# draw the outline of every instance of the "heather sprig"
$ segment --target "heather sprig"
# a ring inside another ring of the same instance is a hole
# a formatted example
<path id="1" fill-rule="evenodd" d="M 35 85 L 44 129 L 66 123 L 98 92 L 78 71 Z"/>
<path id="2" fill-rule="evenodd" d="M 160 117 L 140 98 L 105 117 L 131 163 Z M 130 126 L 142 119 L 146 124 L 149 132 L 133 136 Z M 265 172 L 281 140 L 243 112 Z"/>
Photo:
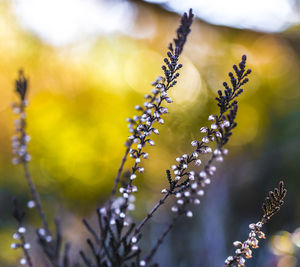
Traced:
<path id="1" fill-rule="evenodd" d="M 22 249 L 24 257 L 22 257 L 19 261 L 21 265 L 27 265 L 31 267 L 33 266 L 31 257 L 29 253 L 29 249 L 31 248 L 31 244 L 26 241 L 26 235 L 25 237 L 26 229 L 24 223 L 25 211 L 24 211 L 19 208 L 18 201 L 15 199 L 13 199 L 13 216 L 17 222 L 18 224 L 18 228 L 17 232 L 13 234 L 13 237 L 16 242 L 12 243 L 11 246 L 12 249 Z"/>
<path id="2" fill-rule="evenodd" d="M 284 186 L 283 180 L 279 182 L 279 187 L 274 189 L 274 191 L 270 191 L 268 197 L 266 197 L 265 201 L 262 206 L 263 212 L 264 212 L 261 220 L 256 223 L 249 224 L 250 231 L 248 239 L 243 242 L 237 241 L 233 242 L 233 245 L 237 248 L 234 256 L 229 256 L 225 261 L 225 266 L 228 267 L 235 267 L 233 266 L 241 267 L 245 266 L 246 259 L 252 258 L 252 249 L 257 249 L 258 247 L 259 239 L 265 239 L 265 234 L 261 230 L 264 224 L 266 224 L 274 214 L 276 214 L 280 209 L 280 208 L 284 203 L 283 199 L 284 199 L 287 191 Z"/>
<path id="3" fill-rule="evenodd" d="M 25 77 L 23 71 L 19 71 L 19 76 L 15 84 L 16 92 L 20 100 L 20 101 L 12 104 L 13 112 L 19 115 L 19 119 L 15 120 L 15 134 L 12 138 L 12 145 L 14 157 L 12 161 L 13 164 L 21 164 L 24 170 L 25 177 L 29 187 L 33 200 L 29 201 L 28 204 L 29 207 L 35 207 L 36 205 L 43 227 L 49 235 L 50 233 L 47 220 L 41 204 L 40 197 L 31 177 L 28 166 L 28 162 L 30 161 L 31 157 L 28 151 L 27 145 L 30 140 L 30 136 L 26 133 L 26 107 L 28 103 L 26 99 L 26 94 L 28 90 L 28 81 Z"/>
<path id="4" fill-rule="evenodd" d="M 137 176 L 137 172 L 143 172 L 144 168 L 139 166 L 142 158 L 147 159 L 149 154 L 142 151 L 147 144 L 151 146 L 156 145 L 150 137 L 152 133 L 159 135 L 159 130 L 154 127 L 154 123 L 164 124 L 164 120 L 161 116 L 168 113 L 168 109 L 162 105 L 165 103 L 172 103 L 172 99 L 168 95 L 169 89 L 176 85 L 179 75 L 178 71 L 182 68 L 182 64 L 178 63 L 179 57 L 182 51 L 188 35 L 190 33 L 194 15 L 191 8 L 188 14 L 186 13 L 182 16 L 179 28 L 177 30 L 177 38 L 174 39 L 174 44 L 170 43 L 169 50 L 162 66 L 164 77 L 159 76 L 152 84 L 154 87 L 151 93 L 144 96 L 146 100 L 143 105 L 136 105 L 135 108 L 140 114 L 127 119 L 130 134 L 132 134 L 126 143 L 127 145 L 127 149 L 121 163 L 115 182 L 112 193 L 112 197 L 116 195 L 117 188 L 126 158 L 129 152 L 131 158 L 135 158 L 135 163 L 131 171 L 130 180 L 126 188 L 121 189 L 124 198 L 136 188 L 132 186 L 132 182 Z M 136 144 L 136 147 L 131 148 L 132 144 Z"/>
<path id="5" fill-rule="evenodd" d="M 31 194 L 32 200 L 27 202 L 27 208 L 37 208 L 38 213 L 41 220 L 42 226 L 36 230 L 38 241 L 43 251 L 53 266 L 68 266 L 60 264 L 60 254 L 62 237 L 59 223 L 59 219 L 55 221 L 56 229 L 55 237 L 49 228 L 49 225 L 41 203 L 39 194 L 35 186 L 30 173 L 28 163 L 31 159 L 27 145 L 30 140 L 30 136 L 26 133 L 26 109 L 28 102 L 26 98 L 29 85 L 28 80 L 24 75 L 23 71 L 19 70 L 19 76 L 15 84 L 15 90 L 20 101 L 12 104 L 13 112 L 19 115 L 19 119 L 15 121 L 15 134 L 12 138 L 12 145 L 14 157 L 12 161 L 13 164 L 20 164 L 23 168 L 25 177 Z M 25 257 L 20 260 L 20 264 L 32 266 L 32 262 L 27 251 L 31 245 L 25 242 L 25 235 L 26 229 L 24 226 L 20 226 L 18 231 L 22 242 L 20 246 L 23 248 Z M 23 217 L 26 215 L 18 209 L 16 201 L 14 201 L 14 209 L 13 216 L 18 221 L 19 225 L 23 224 Z M 68 256 L 67 254 L 70 246 L 67 242 L 65 250 L 63 262 L 68 262 Z M 25 230 L 22 234 L 20 229 Z M 17 237 L 17 232 L 13 237 Z"/>
<path id="6" fill-rule="evenodd" d="M 237 102 L 234 98 L 243 92 L 242 91 L 236 96 L 232 95 L 230 98 L 230 89 L 227 85 L 223 91 L 217 93 L 220 95 L 226 95 L 226 106 L 221 108 L 218 115 L 209 115 L 208 119 L 211 123 L 210 127 L 201 127 L 200 132 L 205 134 L 201 139 L 192 141 L 191 144 L 194 149 L 190 154 L 184 154 L 176 159 L 177 163 L 171 166 L 174 175 L 173 179 L 170 170 L 166 170 L 169 187 L 162 190 L 164 195 L 161 199 L 147 215 L 137 227 L 134 233 L 139 234 L 142 228 L 153 215 L 156 211 L 165 201 L 171 195 L 175 195 L 176 199 L 176 204 L 171 207 L 171 211 L 177 214 L 159 238 L 157 242 L 149 254 L 143 258 L 145 262 L 150 262 L 155 253 L 175 223 L 178 217 L 184 214 L 188 217 L 193 217 L 192 211 L 188 209 L 189 204 L 200 204 L 200 199 L 204 194 L 205 187 L 211 183 L 211 179 L 216 171 L 215 162 L 222 162 L 224 156 L 228 154 L 228 149 L 224 148 L 229 139 L 232 134 L 232 130 L 236 127 L 237 123 L 235 121 L 238 109 Z M 234 88 L 240 88 L 241 85 L 247 83 L 243 80 L 246 64 L 246 55 L 243 55 L 238 69 L 235 64 L 233 67 L 236 71 L 236 78 L 230 71 L 229 76 Z M 193 168 L 192 163 L 197 167 L 203 164 L 199 156 L 211 153 L 211 157 L 199 173 L 189 169 Z M 221 106 L 222 101 L 217 97 L 218 106 Z M 213 144 L 208 143 L 215 143 L 215 149 L 213 149 Z M 245 72 L 251 74 L 250 69 Z M 241 82 L 236 83 L 236 80 Z"/>
<path id="7" fill-rule="evenodd" d="M 148 153 L 143 151 L 146 145 L 152 146 L 155 144 L 151 137 L 152 133 L 159 134 L 156 124 L 165 124 L 162 115 L 168 113 L 168 109 L 163 104 L 172 103 L 172 99 L 168 95 L 168 91 L 177 84 L 178 72 L 182 66 L 178 61 L 187 37 L 190 32 L 190 28 L 193 21 L 193 14 L 191 9 L 188 14 L 184 14 L 181 19 L 181 23 L 177 31 L 177 36 L 174 40 L 174 44 L 170 44 L 162 69 L 164 73 L 164 77 L 158 77 L 152 84 L 154 87 L 151 93 L 144 96 L 146 100 L 142 106 L 138 105 L 134 107 L 140 114 L 128 119 L 130 135 L 126 143 L 127 148 L 116 177 L 111 197 L 107 205 L 97 210 L 98 220 L 100 233 L 100 237 L 96 236 L 96 232 L 84 219 L 84 224 L 95 240 L 88 239 L 87 242 L 96 263 L 99 266 L 107 265 L 120 266 L 126 262 L 130 262 L 136 266 L 143 266 L 143 262 L 140 262 L 140 249 L 136 244 L 141 237 L 140 234 L 132 234 L 135 224 L 127 212 L 134 209 L 135 196 L 131 194 L 138 190 L 136 186 L 132 183 L 137 177 L 138 173 L 144 172 L 144 168 L 141 165 L 141 161 L 148 158 Z M 124 181 L 124 185 L 119 188 L 120 197 L 115 197 L 123 168 L 128 154 L 134 159 L 134 164 L 131 169 L 129 176 L 128 182 Z M 80 255 L 87 266 L 92 266 L 93 262 L 82 250 Z"/>

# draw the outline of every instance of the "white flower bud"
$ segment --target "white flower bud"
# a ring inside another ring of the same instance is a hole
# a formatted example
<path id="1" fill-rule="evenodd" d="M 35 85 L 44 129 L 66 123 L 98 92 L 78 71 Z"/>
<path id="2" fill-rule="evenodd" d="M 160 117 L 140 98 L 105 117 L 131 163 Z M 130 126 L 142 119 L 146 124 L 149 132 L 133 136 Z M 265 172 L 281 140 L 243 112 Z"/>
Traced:
<path id="1" fill-rule="evenodd" d="M 201 160 L 199 159 L 198 158 L 195 162 L 196 167 L 197 166 L 200 166 L 201 164 Z"/>
<path id="2" fill-rule="evenodd" d="M 27 207 L 30 208 L 34 208 L 36 204 L 35 205 L 35 201 L 31 200 L 27 202 Z"/>
<path id="3" fill-rule="evenodd" d="M 18 228 L 18 232 L 22 234 L 26 232 L 26 228 L 21 226 L 21 227 Z"/>
<path id="4" fill-rule="evenodd" d="M 191 211 L 187 211 L 186 216 L 189 217 L 193 217 L 193 213 Z"/>
<path id="5" fill-rule="evenodd" d="M 171 209 L 172 212 L 178 212 L 178 207 L 176 206 L 172 206 Z"/>
<path id="6" fill-rule="evenodd" d="M 209 115 L 208 120 L 210 121 L 214 121 L 215 119 L 216 118 L 212 115 Z"/>
<path id="7" fill-rule="evenodd" d="M 191 142 L 191 145 L 194 147 L 196 147 L 198 144 L 199 143 L 195 140 Z"/>
<path id="8" fill-rule="evenodd" d="M 21 258 L 20 261 L 21 266 L 22 265 L 26 265 L 27 263 L 27 262 L 26 258 Z"/>

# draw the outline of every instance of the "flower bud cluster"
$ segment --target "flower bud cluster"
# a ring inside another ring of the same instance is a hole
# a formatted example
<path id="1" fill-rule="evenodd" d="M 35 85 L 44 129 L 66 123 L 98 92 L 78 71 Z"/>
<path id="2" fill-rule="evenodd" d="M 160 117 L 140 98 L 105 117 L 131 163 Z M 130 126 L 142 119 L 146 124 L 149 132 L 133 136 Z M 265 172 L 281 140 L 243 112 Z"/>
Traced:
<path id="1" fill-rule="evenodd" d="M 215 142 L 221 144 L 222 135 L 219 129 L 227 128 L 231 125 L 229 121 L 225 120 L 221 121 L 218 116 L 211 115 L 207 118 L 212 123 L 210 127 L 201 127 L 200 132 L 205 134 L 201 141 L 193 140 L 190 145 L 195 148 L 190 155 L 185 154 L 180 157 L 176 158 L 177 164 L 171 166 L 175 178 L 173 180 L 169 179 L 170 186 L 170 190 L 177 198 L 176 205 L 171 207 L 172 212 L 177 212 L 182 211 L 183 207 L 184 206 L 189 203 L 200 204 L 200 197 L 204 195 L 204 187 L 211 183 L 211 177 L 216 173 L 216 166 L 213 165 L 213 160 L 221 162 L 223 161 L 223 156 L 228 154 L 228 150 L 221 147 L 221 145 L 217 146 L 217 148 L 213 150 L 211 146 L 207 145 L 211 142 Z M 199 157 L 204 154 L 212 154 L 211 159 L 200 172 L 191 171 L 187 171 L 188 168 L 193 161 L 195 166 L 199 166 L 203 163 Z M 186 211 L 187 217 L 192 217 L 192 211 Z"/>
<path id="2" fill-rule="evenodd" d="M 174 55 L 170 52 L 168 52 L 169 61 L 166 57 L 165 60 L 166 66 L 163 66 L 166 73 L 167 71 L 166 78 L 158 77 L 152 84 L 154 88 L 151 95 L 146 93 L 145 97 L 146 101 L 143 106 L 135 106 L 136 110 L 141 112 L 143 114 L 135 116 L 132 118 L 127 118 L 129 131 L 133 135 L 129 136 L 129 145 L 135 145 L 135 147 L 131 148 L 129 152 L 131 158 L 135 159 L 135 163 L 130 174 L 130 181 L 127 189 L 122 193 L 128 194 L 132 192 L 132 180 L 136 179 L 137 175 L 136 172 L 143 172 L 144 168 L 140 167 L 141 159 L 148 159 L 148 154 L 142 151 L 146 145 L 154 146 L 155 142 L 150 137 L 152 133 L 159 135 L 159 130 L 154 127 L 154 123 L 164 124 L 164 121 L 161 116 L 168 113 L 168 109 L 166 107 L 162 106 L 163 102 L 172 103 L 172 100 L 167 93 L 170 88 L 176 84 L 176 79 L 179 75 L 178 70 L 183 66 L 177 63 L 179 57 Z"/>
<path id="3" fill-rule="evenodd" d="M 245 258 L 248 259 L 252 257 L 252 249 L 257 249 L 259 240 L 257 239 L 265 239 L 265 235 L 261 230 L 263 223 L 260 221 L 255 224 L 254 223 L 249 225 L 250 231 L 249 236 L 247 240 L 243 242 L 237 241 L 233 242 L 233 245 L 237 248 L 235 252 L 235 256 L 229 256 L 225 261 L 225 266 L 227 267 L 232 266 L 236 266 L 241 267 L 245 266 Z"/>
<path id="4" fill-rule="evenodd" d="M 31 244 L 25 241 L 25 234 L 27 229 L 23 226 L 20 226 L 17 231 L 17 232 L 13 234 L 13 240 L 14 238 L 15 242 L 11 243 L 10 247 L 13 249 L 21 249 L 23 250 L 25 255 L 26 255 L 28 250 L 31 249 Z M 20 262 L 21 265 L 25 265 L 28 263 L 26 257 L 22 257 L 19 262 Z"/>
<path id="5" fill-rule="evenodd" d="M 19 114 L 19 119 L 15 120 L 14 125 L 15 123 L 15 133 L 16 133 L 12 138 L 12 151 L 14 156 L 11 162 L 15 165 L 20 163 L 27 162 L 31 160 L 31 157 L 27 149 L 27 145 L 30 140 L 30 136 L 27 135 L 25 131 L 26 123 L 25 119 L 26 117 L 25 108 L 27 104 L 26 100 L 24 100 L 20 102 L 22 103 L 13 103 L 12 106 L 13 110 L 15 114 Z"/>

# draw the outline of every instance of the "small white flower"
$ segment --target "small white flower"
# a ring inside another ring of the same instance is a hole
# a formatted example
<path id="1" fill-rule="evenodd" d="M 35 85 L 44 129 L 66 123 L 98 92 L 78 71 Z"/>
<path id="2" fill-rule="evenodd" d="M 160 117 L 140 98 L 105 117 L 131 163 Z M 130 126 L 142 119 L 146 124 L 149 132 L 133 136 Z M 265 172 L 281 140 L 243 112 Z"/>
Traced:
<path id="1" fill-rule="evenodd" d="M 125 218 L 126 216 L 127 215 L 123 212 L 122 212 L 119 214 L 120 218 Z"/>
<path id="2" fill-rule="evenodd" d="M 134 251 L 136 251 L 140 248 L 138 246 L 134 245 L 130 248 Z"/>
<path id="3" fill-rule="evenodd" d="M 123 193 L 123 197 L 126 198 L 128 198 L 129 194 L 128 196 L 128 193 Z"/>
<path id="4" fill-rule="evenodd" d="M 35 201 L 31 200 L 27 202 L 27 207 L 30 208 L 34 208 L 35 206 Z"/>
<path id="5" fill-rule="evenodd" d="M 202 196 L 204 195 L 204 191 L 203 190 L 199 190 L 197 193 L 197 195 Z"/>
<path id="6" fill-rule="evenodd" d="M 205 171 L 201 171 L 199 174 L 200 177 L 205 178 L 207 177 L 207 175 Z"/>
<path id="7" fill-rule="evenodd" d="M 24 245 L 24 249 L 29 250 L 31 247 L 32 246 L 28 243 L 25 243 Z"/>
<path id="8" fill-rule="evenodd" d="M 140 267 L 141 266 L 146 266 L 146 261 L 142 260 L 139 262 Z"/>
<path id="9" fill-rule="evenodd" d="M 183 164 L 182 167 L 182 169 L 187 169 L 188 165 L 187 164 Z"/>
<path id="10" fill-rule="evenodd" d="M 209 147 L 208 146 L 205 150 L 206 153 L 211 153 L 212 151 L 213 150 Z"/>
<path id="11" fill-rule="evenodd" d="M 217 129 L 217 125 L 215 124 L 211 124 L 211 129 L 215 129 L 213 130 Z"/>
<path id="12" fill-rule="evenodd" d="M 166 190 L 165 188 L 161 190 L 161 193 L 167 193 L 167 188 Z"/>
<path id="13" fill-rule="evenodd" d="M 176 158 L 177 163 L 178 162 L 181 162 L 182 158 L 180 157 Z"/>
<path id="14" fill-rule="evenodd" d="M 178 192 L 179 193 L 176 193 L 175 197 L 178 198 L 179 198 L 183 195 L 182 194 Z"/>
<path id="15" fill-rule="evenodd" d="M 223 154 L 226 155 L 228 154 L 228 148 L 227 150 L 226 148 L 222 150 Z"/>
<path id="16" fill-rule="evenodd" d="M 127 192 L 126 191 L 126 189 L 122 187 L 119 189 L 120 194 L 121 193 Z"/>
<path id="17" fill-rule="evenodd" d="M 103 207 L 104 208 L 100 208 L 99 211 L 101 214 L 105 215 L 106 213 L 106 209 Z"/>
<path id="18" fill-rule="evenodd" d="M 13 239 L 18 240 L 20 239 L 20 234 L 18 233 L 14 233 L 13 235 Z"/>
<path id="19" fill-rule="evenodd" d="M 136 158 L 135 162 L 138 163 L 142 162 L 141 161 L 141 159 L 140 158 Z"/>
<path id="20" fill-rule="evenodd" d="M 191 142 L 191 144 L 194 148 L 195 147 L 198 145 L 198 141 L 195 140 Z"/>
<path id="21" fill-rule="evenodd" d="M 208 129 L 207 127 L 201 127 L 200 130 L 201 133 L 206 133 Z"/>
<path id="22" fill-rule="evenodd" d="M 13 243 L 10 245 L 11 249 L 16 249 L 17 248 L 17 244 L 15 243 Z"/>
<path id="23" fill-rule="evenodd" d="M 131 203 L 129 203 L 128 206 L 128 210 L 132 211 L 135 210 L 135 205 Z"/>
<path id="24" fill-rule="evenodd" d="M 208 178 L 207 178 L 203 181 L 207 184 L 210 184 L 211 182 L 212 181 Z"/>
<path id="25" fill-rule="evenodd" d="M 194 158 L 197 158 L 199 155 L 195 150 L 192 155 L 193 155 Z"/>
<path id="26" fill-rule="evenodd" d="M 216 118 L 212 115 L 209 115 L 208 120 L 210 121 L 214 121 L 215 119 Z"/>
<path id="27" fill-rule="evenodd" d="M 21 227 L 18 228 L 18 232 L 22 234 L 26 232 L 26 228 L 21 226 Z"/>
<path id="28" fill-rule="evenodd" d="M 157 121 L 161 124 L 164 124 L 164 120 L 161 118 Z"/>
<path id="29" fill-rule="evenodd" d="M 158 129 L 154 129 L 153 132 L 158 135 L 159 134 L 159 130 Z"/>
<path id="30" fill-rule="evenodd" d="M 138 190 L 139 189 L 135 186 L 132 187 L 132 192 L 137 192 Z"/>
<path id="31" fill-rule="evenodd" d="M 156 145 L 154 144 L 156 143 L 152 140 L 149 140 L 149 144 L 152 146 Z"/>
<path id="32" fill-rule="evenodd" d="M 209 139 L 206 135 L 204 138 L 203 136 L 202 142 L 205 143 L 209 143 Z"/>
<path id="33" fill-rule="evenodd" d="M 133 173 L 130 177 L 131 181 L 132 180 L 136 179 L 136 175 L 134 174 Z"/>
<path id="34" fill-rule="evenodd" d="M 185 191 L 187 192 L 184 192 L 184 195 L 185 197 L 189 197 L 191 195 L 189 191 Z"/>
<path id="35" fill-rule="evenodd" d="M 175 170 L 174 173 L 176 175 L 180 174 L 180 170 Z"/>
<path id="36" fill-rule="evenodd" d="M 138 105 L 136 105 L 135 108 L 137 110 L 142 110 L 142 108 Z"/>
<path id="37" fill-rule="evenodd" d="M 177 181 L 180 180 L 181 176 L 175 176 L 175 180 Z"/>
<path id="38" fill-rule="evenodd" d="M 50 243 L 52 240 L 52 236 L 49 235 L 45 237 L 46 242 Z"/>
<path id="39" fill-rule="evenodd" d="M 214 155 L 221 155 L 221 153 L 220 149 L 215 149 L 214 151 Z"/>
<path id="40" fill-rule="evenodd" d="M 171 209 L 172 212 L 178 212 L 178 207 L 176 206 L 172 206 Z"/>
<path id="41" fill-rule="evenodd" d="M 189 217 L 193 217 L 193 213 L 191 211 L 187 211 L 186 216 Z"/>
<path id="42" fill-rule="evenodd" d="M 230 122 L 226 120 L 224 121 L 223 122 L 224 127 L 229 127 L 230 126 Z"/>
<path id="43" fill-rule="evenodd" d="M 22 265 L 26 265 L 27 263 L 27 262 L 26 258 L 21 258 L 20 261 L 21 266 Z"/>
<path id="44" fill-rule="evenodd" d="M 144 172 L 144 168 L 143 167 L 139 167 L 138 170 L 140 173 Z"/>
<path id="45" fill-rule="evenodd" d="M 209 169 L 210 171 L 215 172 L 216 171 L 216 167 L 213 165 L 209 167 Z"/>
<path id="46" fill-rule="evenodd" d="M 177 166 L 176 165 L 172 165 L 171 168 L 173 170 L 177 169 Z"/>
<path id="47" fill-rule="evenodd" d="M 138 149 L 142 149 L 142 144 L 138 144 L 137 147 Z"/>
<path id="48" fill-rule="evenodd" d="M 144 159 L 147 159 L 149 155 L 148 153 L 144 153 L 143 156 Z"/>
<path id="49" fill-rule="evenodd" d="M 221 133 L 217 131 L 216 134 L 215 132 L 216 137 L 221 138 L 222 136 L 222 134 Z"/>
<path id="50" fill-rule="evenodd" d="M 193 183 L 191 186 L 192 189 L 196 189 L 198 186 L 198 184 L 197 183 Z"/>
<path id="51" fill-rule="evenodd" d="M 137 239 L 134 235 L 131 239 L 132 244 L 133 243 L 136 243 L 137 241 Z"/>
<path id="52" fill-rule="evenodd" d="M 194 204 L 199 205 L 200 204 L 200 200 L 198 199 L 194 199 Z"/>
<path id="53" fill-rule="evenodd" d="M 172 103 L 173 102 L 171 98 L 170 97 L 168 97 L 166 98 L 165 99 L 167 103 Z"/>
<path id="54" fill-rule="evenodd" d="M 216 159 L 216 161 L 221 162 L 223 161 L 223 157 L 222 156 L 218 156 Z"/>
<path id="55" fill-rule="evenodd" d="M 178 199 L 177 202 L 179 205 L 183 205 L 184 203 L 183 199 Z"/>
<path id="56" fill-rule="evenodd" d="M 196 166 L 200 166 L 202 162 L 200 161 L 202 160 L 198 159 L 195 161 L 195 164 Z"/>
<path id="57" fill-rule="evenodd" d="M 43 228 L 39 228 L 38 231 L 39 235 L 44 236 L 46 234 L 46 230 Z"/>
<path id="58" fill-rule="evenodd" d="M 115 225 L 116 223 L 115 219 L 111 219 L 110 222 L 111 225 Z"/>

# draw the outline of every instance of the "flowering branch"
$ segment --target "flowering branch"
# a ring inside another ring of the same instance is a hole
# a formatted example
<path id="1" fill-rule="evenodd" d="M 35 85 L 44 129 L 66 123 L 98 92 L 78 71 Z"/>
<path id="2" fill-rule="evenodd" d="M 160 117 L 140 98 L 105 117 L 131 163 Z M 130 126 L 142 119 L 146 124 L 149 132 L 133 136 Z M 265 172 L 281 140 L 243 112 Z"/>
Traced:
<path id="1" fill-rule="evenodd" d="M 191 9 L 188 14 L 186 12 L 181 18 L 181 22 L 177 32 L 177 36 L 174 40 L 174 44 L 171 43 L 162 67 L 164 73 L 164 77 L 158 77 L 156 81 L 152 84 L 154 87 L 151 94 L 144 95 L 146 100 L 143 106 L 135 106 L 135 109 L 142 114 L 126 120 L 129 122 L 129 131 L 131 135 L 126 143 L 127 148 L 118 171 L 114 184 L 111 197 L 107 205 L 97 211 L 99 219 L 99 227 L 101 234 L 100 242 L 95 238 L 95 243 L 88 239 L 87 241 L 97 264 L 111 264 L 114 266 L 119 266 L 123 263 L 130 260 L 139 264 L 140 249 L 135 243 L 138 241 L 141 235 L 131 235 L 135 225 L 127 214 L 127 212 L 134 209 L 134 205 L 135 197 L 131 194 L 137 191 L 137 187 L 133 184 L 133 180 L 136 179 L 138 173 L 144 172 L 144 168 L 140 166 L 141 160 L 148 158 L 148 153 L 143 151 L 146 145 L 152 146 L 156 143 L 150 137 L 152 133 L 159 134 L 158 129 L 154 127 L 154 123 L 165 124 L 162 115 L 168 113 L 168 109 L 163 106 L 163 102 L 172 103 L 172 99 L 168 95 L 168 91 L 177 84 L 178 72 L 182 65 L 178 63 L 179 57 L 183 49 L 187 37 L 190 32 L 190 28 L 193 21 L 193 14 Z M 122 171 L 128 155 L 135 161 L 130 173 L 129 180 L 118 190 L 123 196 L 115 198 Z M 81 255 L 86 265 L 90 266 L 91 261 L 82 250 Z M 94 231 L 85 220 L 85 225 L 91 234 L 95 237 Z M 125 231 L 126 226 L 129 226 L 129 230 Z"/>
<path id="2" fill-rule="evenodd" d="M 43 251 L 53 266 L 68 266 L 59 264 L 59 254 L 61 246 L 61 233 L 59 220 L 55 220 L 56 230 L 56 234 L 54 239 L 47 222 L 46 217 L 41 204 L 40 197 L 29 172 L 28 163 L 31 159 L 31 157 L 28 152 L 27 145 L 30 139 L 26 132 L 26 109 L 27 103 L 26 96 L 28 89 L 28 80 L 24 77 L 23 71 L 19 71 L 19 76 L 16 82 L 15 87 L 16 92 L 21 102 L 12 104 L 13 110 L 15 114 L 20 114 L 20 119 L 15 121 L 15 130 L 16 134 L 12 138 L 12 144 L 14 157 L 12 161 L 15 164 L 21 164 L 24 170 L 24 174 L 29 187 L 32 198 L 34 199 L 27 202 L 28 209 L 36 207 L 43 227 L 36 230 L 36 233 L 38 237 L 38 241 Z M 24 231 L 20 237 L 23 245 L 22 246 L 26 258 L 22 258 L 20 262 L 22 264 L 32 266 L 32 262 L 27 251 L 30 247 L 30 243 L 25 243 L 25 238 L 24 234 L 27 229 L 23 226 L 18 229 L 20 234 L 20 229 Z M 65 250 L 63 262 L 68 264 L 68 253 L 70 245 L 67 243 L 65 246 Z M 14 216 L 20 224 L 22 220 L 20 222 L 20 211 L 19 214 L 16 207 L 14 210 Z M 14 237 L 16 237 L 15 233 Z"/>
<path id="3" fill-rule="evenodd" d="M 225 266 L 228 267 L 235 267 L 233 266 L 241 267 L 245 266 L 245 258 L 248 259 L 252 257 L 252 249 L 258 249 L 258 242 L 259 242 L 257 238 L 261 239 L 265 239 L 265 234 L 261 230 L 264 224 L 268 222 L 273 215 L 277 213 L 280 209 L 280 207 L 284 204 L 283 200 L 285 196 L 287 191 L 284 187 L 283 181 L 280 181 L 279 188 L 275 188 L 274 191 L 270 191 L 268 197 L 266 197 L 265 201 L 262 206 L 263 211 L 264 213 L 260 221 L 253 223 L 249 225 L 250 231 L 248 239 L 242 243 L 243 242 L 237 241 L 233 242 L 233 245 L 237 248 L 235 252 L 235 256 L 229 256 L 225 261 Z"/>
<path id="4" fill-rule="evenodd" d="M 251 69 L 245 70 L 247 56 L 243 55 L 239 67 L 233 65 L 236 75 L 229 72 L 230 79 L 232 88 L 230 88 L 226 82 L 223 83 L 224 91 L 218 90 L 219 97 L 216 98 L 219 109 L 219 115 L 210 115 L 207 120 L 212 121 L 211 128 L 203 127 L 199 130 L 206 135 L 199 141 L 192 141 L 191 144 L 195 148 L 192 153 L 183 155 L 180 157 L 176 158 L 177 164 L 171 166 L 175 177 L 172 179 L 171 171 L 167 169 L 167 178 L 169 183 L 169 187 L 162 190 L 164 195 L 161 199 L 147 215 L 142 221 L 135 231 L 135 235 L 140 234 L 141 229 L 152 216 L 157 209 L 161 206 L 170 195 L 175 195 L 177 204 L 171 207 L 171 211 L 177 213 L 172 221 L 167 227 L 165 231 L 158 240 L 155 246 L 149 255 L 144 258 L 144 262 L 149 263 L 160 245 L 162 244 L 164 239 L 175 224 L 177 218 L 184 214 L 188 217 L 193 217 L 193 212 L 187 209 L 189 203 L 200 204 L 200 197 L 204 195 L 204 190 L 205 186 L 211 183 L 211 179 L 217 168 L 212 164 L 216 161 L 223 162 L 223 156 L 228 154 L 228 150 L 223 148 L 232 134 L 232 130 L 237 125 L 235 121 L 238 107 L 235 98 L 244 91 L 240 87 L 249 81 L 247 77 L 251 72 Z M 212 153 L 211 157 L 205 165 L 202 171 L 198 173 L 194 171 L 186 171 L 190 168 L 193 161 L 195 166 L 200 166 L 202 162 L 199 156 L 208 153 Z M 214 151 L 208 144 L 210 142 L 216 142 L 216 147 Z"/>
<path id="5" fill-rule="evenodd" d="M 135 116 L 126 120 L 129 122 L 129 132 L 132 134 L 126 144 L 127 148 L 124 155 L 115 180 L 112 193 L 112 197 L 115 196 L 120 178 L 128 153 L 130 152 L 130 156 L 136 159 L 140 158 L 141 155 L 147 155 L 141 153 L 142 148 L 148 143 L 150 145 L 154 145 L 154 141 L 146 138 L 152 133 L 159 134 L 158 129 L 153 128 L 152 125 L 155 121 L 163 125 L 164 121 L 160 116 L 165 113 L 168 113 L 168 109 L 161 106 L 162 102 L 172 103 L 172 99 L 167 96 L 167 91 L 177 83 L 176 79 L 179 77 L 178 71 L 182 66 L 182 64 L 178 64 L 178 60 L 179 56 L 183 50 L 187 37 L 191 30 L 190 28 L 192 24 L 194 15 L 191 8 L 188 14 L 184 13 L 181 19 L 179 28 L 177 30 L 177 36 L 174 40 L 174 45 L 170 42 L 169 46 L 169 50 L 167 54 L 167 58 L 164 58 L 165 65 L 162 66 L 165 77 L 159 77 L 151 84 L 155 87 L 152 91 L 152 94 L 146 94 L 145 96 L 146 102 L 144 103 L 144 107 L 137 105 L 135 109 L 142 112 L 142 116 Z M 136 178 L 135 172 L 136 170 L 136 166 L 132 168 L 131 179 L 132 180 Z M 130 149 L 133 143 L 139 143 L 138 150 L 132 150 Z M 140 167 L 138 170 L 142 172 L 143 171 Z M 129 188 L 132 182 L 129 182 Z M 154 110 L 152 117 L 151 115 L 153 110 Z M 143 157 L 147 159 L 147 156 Z M 139 161 L 135 163 L 141 162 Z"/>

